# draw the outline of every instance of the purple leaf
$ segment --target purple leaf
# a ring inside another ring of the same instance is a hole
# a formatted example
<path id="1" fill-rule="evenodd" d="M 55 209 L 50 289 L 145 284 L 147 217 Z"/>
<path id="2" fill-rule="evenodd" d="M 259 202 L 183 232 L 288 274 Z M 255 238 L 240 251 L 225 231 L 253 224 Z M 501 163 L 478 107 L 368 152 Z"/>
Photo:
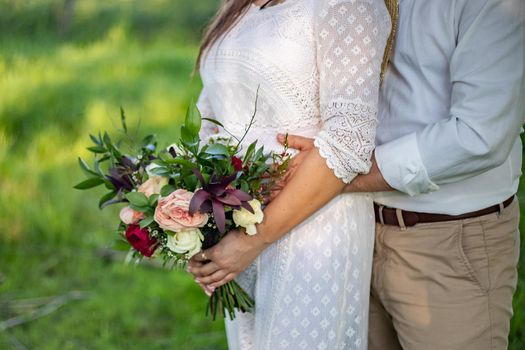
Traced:
<path id="1" fill-rule="evenodd" d="M 220 184 L 224 187 L 226 187 L 237 178 L 237 174 L 236 173 L 229 176 L 225 177 L 221 179 Z"/>
<path id="2" fill-rule="evenodd" d="M 230 191 L 228 191 L 236 197 L 241 201 L 249 201 L 253 199 L 253 197 L 242 190 L 235 189 Z"/>
<path id="3" fill-rule="evenodd" d="M 192 171 L 195 175 L 203 187 L 206 186 L 206 183 L 204 178 L 200 171 L 196 168 L 192 169 Z"/>
<path id="4" fill-rule="evenodd" d="M 254 214 L 254 211 L 251 205 L 247 202 L 242 202 L 241 206 L 247 210 L 251 213 Z"/>
<path id="5" fill-rule="evenodd" d="M 212 201 L 212 202 L 214 218 L 220 233 L 224 233 L 225 231 L 225 215 L 224 206 L 219 201 L 213 200 Z"/>
<path id="6" fill-rule="evenodd" d="M 220 196 L 221 196 L 226 192 L 226 188 L 220 184 L 212 184 L 214 183 L 207 185 L 205 188 L 209 193 L 215 197 Z"/>
<path id="7" fill-rule="evenodd" d="M 189 209 L 189 213 L 192 215 L 198 211 L 199 210 L 203 211 L 201 210 L 202 204 L 206 201 L 210 199 L 210 194 L 200 188 L 193 196 L 190 202 Z"/>
<path id="8" fill-rule="evenodd" d="M 222 196 L 217 198 L 217 200 L 218 200 L 224 204 L 231 206 L 237 206 L 237 207 L 241 205 L 241 201 L 235 196 L 234 195 L 229 193 L 226 193 Z"/>

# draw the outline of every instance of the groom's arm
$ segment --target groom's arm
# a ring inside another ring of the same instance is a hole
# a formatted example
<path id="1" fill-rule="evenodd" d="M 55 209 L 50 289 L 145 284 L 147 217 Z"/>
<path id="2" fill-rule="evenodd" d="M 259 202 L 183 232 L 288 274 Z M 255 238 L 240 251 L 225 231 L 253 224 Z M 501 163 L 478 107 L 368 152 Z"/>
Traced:
<path id="1" fill-rule="evenodd" d="M 368 174 L 361 174 L 355 177 L 350 184 L 346 185 L 343 192 L 381 192 L 394 190 L 388 183 L 383 176 L 378 166 L 375 157 L 375 153 L 372 156 L 372 165 Z M 297 167 L 302 160 L 301 154 L 308 151 L 313 148 L 314 148 L 313 139 L 294 135 L 287 135 L 285 141 L 285 135 L 279 134 L 276 139 L 282 144 L 287 143 L 289 147 L 300 151 L 301 153 L 293 159 L 290 171 L 294 172 L 295 167 Z M 291 178 L 294 174 L 292 173 L 287 177 Z"/>
<path id="2" fill-rule="evenodd" d="M 504 163 L 518 140 L 525 113 L 524 83 L 525 61 L 525 2 L 521 0 L 485 0 L 483 4 L 476 1 L 467 1 L 457 20 L 457 45 L 450 61 L 451 105 L 448 115 L 436 123 L 427 125 L 424 129 L 378 146 L 375 153 L 378 166 L 387 182 L 396 189 L 413 196 L 438 190 L 439 185 L 461 181 L 488 171 Z"/>

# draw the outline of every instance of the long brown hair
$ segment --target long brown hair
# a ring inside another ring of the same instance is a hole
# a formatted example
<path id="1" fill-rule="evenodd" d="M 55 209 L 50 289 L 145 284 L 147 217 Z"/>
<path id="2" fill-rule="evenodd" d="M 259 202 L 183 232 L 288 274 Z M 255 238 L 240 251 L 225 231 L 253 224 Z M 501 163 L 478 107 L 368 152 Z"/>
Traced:
<path id="1" fill-rule="evenodd" d="M 252 4 L 253 0 L 223 0 L 222 5 L 213 20 L 212 20 L 205 33 L 202 41 L 196 63 L 196 70 L 198 70 L 200 66 L 201 60 L 207 48 L 211 47 L 218 39 L 230 30 L 249 7 Z"/>

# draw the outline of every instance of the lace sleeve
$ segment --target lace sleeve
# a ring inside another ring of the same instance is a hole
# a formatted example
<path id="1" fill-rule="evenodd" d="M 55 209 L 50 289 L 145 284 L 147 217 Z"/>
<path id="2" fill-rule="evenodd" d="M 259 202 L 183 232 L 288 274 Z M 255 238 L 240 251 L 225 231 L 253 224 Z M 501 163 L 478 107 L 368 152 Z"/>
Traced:
<path id="1" fill-rule="evenodd" d="M 382 59 L 391 27 L 390 19 L 383 0 L 324 0 L 318 2 L 320 7 L 317 12 L 317 62 L 320 79 L 320 106 L 323 128 L 315 138 L 315 144 L 322 156 L 337 177 L 349 184 L 358 173 L 368 173 L 371 165 L 371 157 L 375 144 L 375 131 L 377 123 L 377 110 L 380 75 Z"/>
<path id="2" fill-rule="evenodd" d="M 207 118 L 213 118 L 213 110 L 206 92 L 205 88 L 203 88 L 200 94 L 196 105 L 202 117 Z M 207 140 L 211 136 L 217 133 L 218 129 L 216 125 L 208 121 L 202 120 L 202 126 L 200 132 L 200 140 Z"/>

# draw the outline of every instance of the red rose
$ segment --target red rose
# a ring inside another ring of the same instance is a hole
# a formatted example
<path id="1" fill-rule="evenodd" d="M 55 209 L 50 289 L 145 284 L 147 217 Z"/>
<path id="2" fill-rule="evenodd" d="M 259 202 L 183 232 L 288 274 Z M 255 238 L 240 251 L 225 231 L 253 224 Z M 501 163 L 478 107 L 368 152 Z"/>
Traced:
<path id="1" fill-rule="evenodd" d="M 243 164 L 242 160 L 232 155 L 231 162 L 235 170 L 239 171 L 243 170 Z"/>
<path id="2" fill-rule="evenodd" d="M 127 227 L 125 234 L 126 238 L 132 246 L 135 249 L 145 256 L 147 257 L 151 257 L 155 250 L 158 244 L 157 240 L 149 237 L 149 231 L 145 228 L 141 229 L 139 225 L 132 224 Z"/>

